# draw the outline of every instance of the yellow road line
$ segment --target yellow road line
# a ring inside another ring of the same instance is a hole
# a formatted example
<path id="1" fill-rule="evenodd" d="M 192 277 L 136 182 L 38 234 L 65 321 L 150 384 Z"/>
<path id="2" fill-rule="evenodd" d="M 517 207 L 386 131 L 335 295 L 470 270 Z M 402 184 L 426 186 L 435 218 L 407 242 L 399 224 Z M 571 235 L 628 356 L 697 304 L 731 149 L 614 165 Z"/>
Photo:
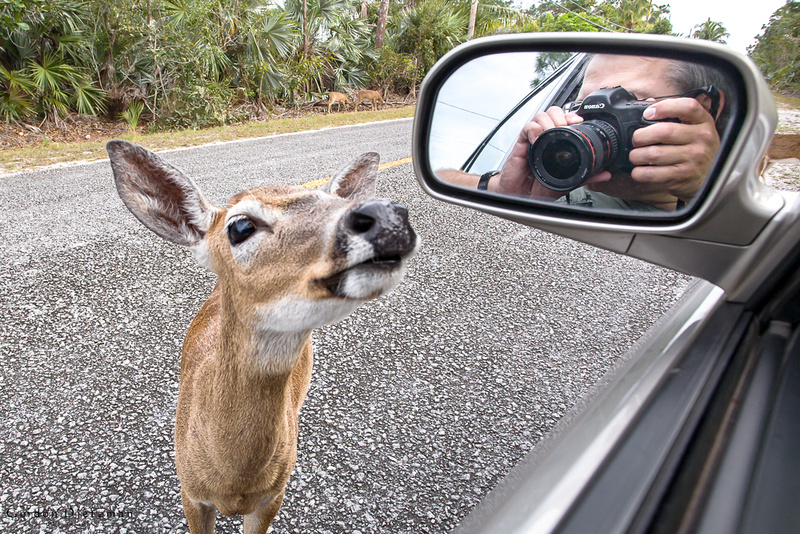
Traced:
<path id="1" fill-rule="evenodd" d="M 408 157 L 403 159 L 397 160 L 379 165 L 378 169 L 382 170 L 393 167 L 412 162 L 412 158 Z M 323 185 L 329 181 L 332 177 L 326 177 L 328 178 L 320 179 L 301 184 L 302 187 L 309 188 L 315 188 Z"/>
<path id="2" fill-rule="evenodd" d="M 311 189 L 319 187 L 323 185 L 328 182 L 331 178 L 332 177 L 327 177 L 327 178 L 315 180 L 301 184 L 301 187 L 303 187 Z"/>
<path id="3" fill-rule="evenodd" d="M 389 162 L 379 165 L 378 170 L 382 170 L 396 166 L 412 162 L 412 157 L 402 159 L 391 162 Z"/>

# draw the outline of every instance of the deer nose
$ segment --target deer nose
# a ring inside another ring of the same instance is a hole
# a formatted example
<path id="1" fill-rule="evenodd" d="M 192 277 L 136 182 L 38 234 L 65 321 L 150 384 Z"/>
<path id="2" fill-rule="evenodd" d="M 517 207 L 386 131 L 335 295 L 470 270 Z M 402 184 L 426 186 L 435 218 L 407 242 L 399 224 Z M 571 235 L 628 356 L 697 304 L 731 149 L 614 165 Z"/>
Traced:
<path id="1" fill-rule="evenodd" d="M 372 244 L 378 254 L 405 254 L 413 250 L 416 236 L 408 221 L 408 211 L 405 206 L 386 200 L 372 200 L 364 203 L 349 212 L 345 224 L 349 231 Z"/>

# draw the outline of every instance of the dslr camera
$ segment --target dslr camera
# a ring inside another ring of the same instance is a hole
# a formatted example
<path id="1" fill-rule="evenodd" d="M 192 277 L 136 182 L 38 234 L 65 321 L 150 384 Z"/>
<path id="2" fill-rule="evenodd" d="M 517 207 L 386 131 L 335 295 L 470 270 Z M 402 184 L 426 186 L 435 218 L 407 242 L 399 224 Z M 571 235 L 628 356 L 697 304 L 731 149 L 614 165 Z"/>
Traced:
<path id="1" fill-rule="evenodd" d="M 545 131 L 528 147 L 527 158 L 528 165 L 535 178 L 545 186 L 554 191 L 570 191 L 578 187 L 594 174 L 604 170 L 614 173 L 630 172 L 633 167 L 629 160 L 629 153 L 633 149 L 632 136 L 637 129 L 659 122 L 643 119 L 643 111 L 653 103 L 638 100 L 632 93 L 619 86 L 597 90 L 586 97 L 580 104 L 577 114 L 585 119 L 582 123 L 565 127 L 556 127 Z"/>

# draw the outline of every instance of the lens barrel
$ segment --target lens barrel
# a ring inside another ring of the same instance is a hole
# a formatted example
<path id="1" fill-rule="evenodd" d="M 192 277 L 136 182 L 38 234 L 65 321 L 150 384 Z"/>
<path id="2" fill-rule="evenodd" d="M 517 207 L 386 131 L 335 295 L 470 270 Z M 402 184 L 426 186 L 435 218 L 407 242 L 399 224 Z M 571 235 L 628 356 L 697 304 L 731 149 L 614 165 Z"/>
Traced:
<path id="1" fill-rule="evenodd" d="M 551 128 L 538 137 L 536 141 L 528 147 L 527 159 L 528 165 L 535 178 L 546 187 L 555 191 L 571 191 L 584 183 L 586 179 L 610 166 L 618 156 L 619 135 L 615 128 L 604 120 L 589 120 L 573 126 Z"/>

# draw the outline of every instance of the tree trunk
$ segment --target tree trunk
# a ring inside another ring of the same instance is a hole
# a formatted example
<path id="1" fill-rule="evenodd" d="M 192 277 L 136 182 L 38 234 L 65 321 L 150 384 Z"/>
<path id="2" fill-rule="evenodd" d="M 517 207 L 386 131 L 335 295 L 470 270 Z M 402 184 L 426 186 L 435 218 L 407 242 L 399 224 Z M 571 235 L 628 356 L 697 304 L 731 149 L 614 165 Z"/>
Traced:
<path id="1" fill-rule="evenodd" d="M 471 7 L 468 29 L 467 41 L 473 39 L 474 34 L 478 4 L 478 0 L 472 0 Z"/>
<path id="2" fill-rule="evenodd" d="M 302 7 L 302 16 L 303 48 L 303 55 L 309 55 L 310 42 L 308 33 L 307 8 L 307 1 L 303 0 Z"/>
<path id="3" fill-rule="evenodd" d="M 380 4 L 376 30 L 375 48 L 379 49 L 383 46 L 386 27 L 386 23 L 388 14 L 388 0 L 381 0 Z"/>

